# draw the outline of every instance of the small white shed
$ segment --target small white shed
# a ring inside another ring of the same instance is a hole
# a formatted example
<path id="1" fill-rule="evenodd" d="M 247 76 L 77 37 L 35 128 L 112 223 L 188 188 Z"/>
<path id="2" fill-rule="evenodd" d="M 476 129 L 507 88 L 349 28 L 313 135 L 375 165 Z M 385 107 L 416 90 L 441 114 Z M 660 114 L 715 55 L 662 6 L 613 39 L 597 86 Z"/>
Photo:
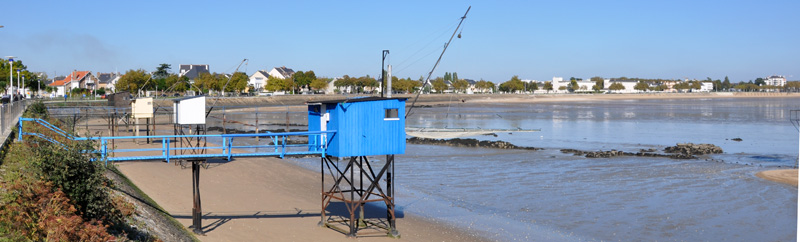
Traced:
<path id="1" fill-rule="evenodd" d="M 144 118 L 153 118 L 153 98 L 138 98 L 131 101 L 132 112 L 133 118 L 137 119 Z"/>
<path id="2" fill-rule="evenodd" d="M 196 96 L 192 97 L 188 97 L 184 98 L 174 99 L 173 110 L 173 120 L 175 124 L 184 125 L 205 124 L 206 113 L 205 112 L 205 96 Z"/>

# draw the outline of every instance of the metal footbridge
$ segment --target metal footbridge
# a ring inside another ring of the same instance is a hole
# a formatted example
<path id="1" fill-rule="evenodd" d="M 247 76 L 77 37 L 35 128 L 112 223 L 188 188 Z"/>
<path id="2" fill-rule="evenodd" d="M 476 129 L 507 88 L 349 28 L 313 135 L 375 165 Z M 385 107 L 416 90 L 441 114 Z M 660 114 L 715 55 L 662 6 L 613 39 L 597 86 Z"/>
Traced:
<path id="1" fill-rule="evenodd" d="M 315 155 L 326 156 L 327 143 L 336 134 L 336 130 L 300 132 L 237 134 L 220 134 L 202 135 L 198 134 L 180 135 L 121 136 L 101 137 L 76 137 L 44 120 L 36 118 L 19 118 L 18 139 L 22 140 L 27 136 L 33 136 L 66 147 L 59 139 L 64 139 L 76 141 L 95 141 L 98 145 L 94 151 L 84 151 L 98 153 L 102 161 L 131 161 L 162 160 L 168 162 L 172 160 L 222 159 L 230 160 L 236 157 L 279 157 L 303 155 Z M 135 148 L 117 148 L 111 143 L 125 141 L 138 144 L 142 140 L 151 140 L 150 145 L 139 145 Z M 209 145 L 182 146 L 179 140 L 192 140 L 203 139 L 218 143 L 208 143 Z M 46 129 L 39 132 L 27 132 L 24 127 L 35 124 L 40 125 Z M 234 139 L 259 138 L 260 142 L 237 142 L 246 144 L 235 144 Z"/>

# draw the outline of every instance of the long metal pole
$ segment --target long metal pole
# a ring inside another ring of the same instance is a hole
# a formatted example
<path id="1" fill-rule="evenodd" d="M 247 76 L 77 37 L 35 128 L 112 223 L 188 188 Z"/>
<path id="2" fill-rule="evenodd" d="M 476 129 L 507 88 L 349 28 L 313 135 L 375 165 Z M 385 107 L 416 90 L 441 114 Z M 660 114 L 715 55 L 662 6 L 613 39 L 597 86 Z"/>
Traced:
<path id="1" fill-rule="evenodd" d="M 422 85 L 414 100 L 408 110 L 405 116 L 407 118 L 411 112 L 418 98 L 425 86 L 429 81 L 433 73 L 440 62 L 446 50 L 453 38 L 455 36 L 466 17 L 468 13 L 471 8 L 471 6 L 470 5 L 462 18 L 461 16 L 461 20 L 448 41 L 445 45 L 443 50 L 429 74 L 425 81 Z M 459 37 L 460 39 L 460 34 Z"/>
<path id="2" fill-rule="evenodd" d="M 20 71 L 18 68 L 17 72 L 18 76 L 17 74 L 17 91 L 15 92 L 19 93 L 20 83 Z"/>
<path id="3" fill-rule="evenodd" d="M 10 78 L 9 82 L 10 88 L 8 92 L 8 93 L 12 94 L 10 98 L 10 102 L 13 103 L 14 99 L 13 92 L 13 59 L 11 58 L 9 58 L 10 68 L 9 66 L 10 72 L 9 78 Z"/>
<path id="4" fill-rule="evenodd" d="M 383 50 L 382 53 L 382 64 L 381 83 L 381 91 L 380 96 L 383 98 L 386 92 L 386 73 L 384 67 L 385 69 L 385 61 L 386 57 L 389 53 L 389 50 Z"/>

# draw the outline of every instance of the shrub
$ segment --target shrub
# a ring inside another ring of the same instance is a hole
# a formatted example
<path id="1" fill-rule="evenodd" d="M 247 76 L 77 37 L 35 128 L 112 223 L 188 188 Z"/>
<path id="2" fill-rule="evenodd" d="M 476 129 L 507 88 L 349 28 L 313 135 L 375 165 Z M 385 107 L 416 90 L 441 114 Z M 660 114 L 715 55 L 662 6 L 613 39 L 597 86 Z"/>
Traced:
<path id="1" fill-rule="evenodd" d="M 36 241 L 112 241 L 116 238 L 106 232 L 106 227 L 101 222 L 93 221 L 87 222 L 77 215 L 77 211 L 63 192 L 54 188 L 50 182 L 27 178 L 3 184 L 6 189 L 6 193 L 3 197 L 0 207 L 0 239 L 5 239 L 13 241 L 21 241 L 25 240 Z"/>
<path id="2" fill-rule="evenodd" d="M 25 117 L 41 118 L 45 118 L 45 119 L 49 117 L 47 108 L 45 104 L 41 101 L 37 101 L 30 105 L 26 111 Z"/>
<path id="3" fill-rule="evenodd" d="M 36 174 L 60 188 L 73 202 L 82 216 L 87 219 L 91 219 L 117 221 L 121 219 L 116 214 L 109 198 L 106 186 L 108 180 L 104 177 L 102 163 L 89 161 L 93 158 L 100 158 L 95 154 L 87 154 L 79 151 L 93 150 L 92 144 L 88 142 L 66 142 L 67 150 L 59 145 L 48 142 L 44 142 L 31 148 L 33 154 L 31 166 Z"/>

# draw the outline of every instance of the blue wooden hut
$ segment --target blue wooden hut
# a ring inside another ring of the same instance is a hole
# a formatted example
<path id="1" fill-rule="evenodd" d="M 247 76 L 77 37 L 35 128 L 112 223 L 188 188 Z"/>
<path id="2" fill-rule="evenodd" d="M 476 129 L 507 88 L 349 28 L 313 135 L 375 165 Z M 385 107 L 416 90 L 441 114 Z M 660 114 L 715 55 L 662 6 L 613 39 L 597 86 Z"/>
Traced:
<path id="1" fill-rule="evenodd" d="M 327 154 L 332 156 L 341 157 L 385 155 L 404 154 L 406 145 L 405 124 L 404 111 L 406 99 L 402 98 L 366 97 L 340 100 L 322 101 L 308 104 L 308 131 L 336 130 L 337 132 L 327 139 L 328 145 Z M 319 142 L 327 142 L 323 140 Z"/>
<path id="2" fill-rule="evenodd" d="M 393 237 L 399 237 L 395 223 L 393 174 L 394 170 L 394 154 L 404 154 L 406 145 L 405 124 L 405 98 L 366 97 L 340 100 L 322 101 L 308 104 L 308 131 L 320 131 L 337 130 L 334 134 L 322 137 L 316 142 L 327 142 L 327 153 L 322 158 L 321 166 L 323 191 L 322 196 L 321 226 L 336 227 L 338 223 L 329 223 L 326 213 L 327 206 L 334 200 L 342 201 L 348 207 L 349 217 L 343 216 L 349 227 L 348 236 L 356 236 L 360 225 L 364 225 L 363 206 L 368 202 L 385 202 L 389 224 L 386 234 Z M 384 163 L 378 172 L 374 171 L 368 156 L 377 156 L 386 155 Z M 325 174 L 332 174 L 334 183 L 327 189 L 325 185 Z M 340 166 L 338 159 L 348 156 L 346 164 Z M 348 172 L 350 179 L 342 179 Z M 356 211 L 361 211 L 358 219 L 356 219 Z M 336 163 L 329 158 L 336 157 Z M 357 184 L 353 177 L 359 177 Z M 327 166 L 329 173 L 324 172 Z M 339 231 L 347 231 L 340 227 Z M 385 189 L 375 188 L 385 186 Z"/>

